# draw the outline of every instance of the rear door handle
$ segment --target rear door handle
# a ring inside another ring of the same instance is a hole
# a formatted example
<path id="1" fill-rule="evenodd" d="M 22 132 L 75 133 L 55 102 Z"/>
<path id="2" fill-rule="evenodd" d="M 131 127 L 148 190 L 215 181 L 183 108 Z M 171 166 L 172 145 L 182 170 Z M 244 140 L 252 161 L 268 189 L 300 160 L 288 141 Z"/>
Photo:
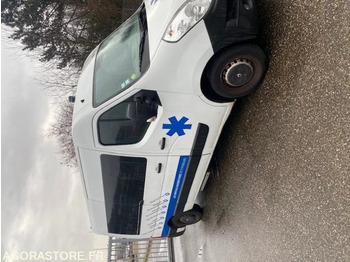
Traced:
<path id="1" fill-rule="evenodd" d="M 159 163 L 157 169 L 157 173 L 161 173 L 162 167 L 162 163 Z"/>
<path id="2" fill-rule="evenodd" d="M 161 150 L 164 150 L 166 142 L 166 138 L 164 137 L 163 137 L 160 142 L 160 146 Z"/>

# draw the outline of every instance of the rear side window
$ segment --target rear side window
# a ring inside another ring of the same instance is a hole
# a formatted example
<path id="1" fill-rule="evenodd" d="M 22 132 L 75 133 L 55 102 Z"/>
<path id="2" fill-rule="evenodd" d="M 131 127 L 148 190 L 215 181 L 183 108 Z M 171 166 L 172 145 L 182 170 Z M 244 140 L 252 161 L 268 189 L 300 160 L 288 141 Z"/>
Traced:
<path id="1" fill-rule="evenodd" d="M 143 201 L 144 188 L 147 162 L 146 158 L 134 157 L 126 157 L 110 155 L 101 155 L 101 162 L 102 172 L 104 191 L 106 211 L 108 230 L 109 233 L 134 235 L 139 234 L 141 213 Z"/>

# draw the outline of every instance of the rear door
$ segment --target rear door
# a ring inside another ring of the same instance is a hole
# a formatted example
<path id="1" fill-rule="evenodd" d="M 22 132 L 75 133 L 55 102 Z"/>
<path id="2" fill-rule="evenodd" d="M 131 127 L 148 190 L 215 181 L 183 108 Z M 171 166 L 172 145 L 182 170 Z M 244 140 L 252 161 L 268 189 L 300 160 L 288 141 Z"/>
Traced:
<path id="1" fill-rule="evenodd" d="M 158 212 L 160 200 L 158 196 L 157 190 L 162 187 L 162 178 L 164 171 L 156 168 L 158 160 L 153 157 L 115 155 L 102 153 L 100 156 L 101 161 L 104 196 L 106 208 L 106 216 L 109 233 L 117 234 L 138 235 L 141 237 L 148 237 L 152 236 L 155 229 L 159 222 L 159 217 L 153 215 Z"/>
<path id="2" fill-rule="evenodd" d="M 83 183 L 85 187 L 88 203 L 91 224 L 93 229 L 100 233 L 119 234 L 128 235 L 131 237 L 136 235 L 142 238 L 153 236 L 153 232 L 158 225 L 159 227 L 162 218 L 156 215 L 161 214 L 160 210 L 165 198 L 160 196 L 164 174 L 166 166 L 159 168 L 158 161 L 166 161 L 166 156 L 132 156 L 79 148 L 79 157 L 83 173 Z"/>

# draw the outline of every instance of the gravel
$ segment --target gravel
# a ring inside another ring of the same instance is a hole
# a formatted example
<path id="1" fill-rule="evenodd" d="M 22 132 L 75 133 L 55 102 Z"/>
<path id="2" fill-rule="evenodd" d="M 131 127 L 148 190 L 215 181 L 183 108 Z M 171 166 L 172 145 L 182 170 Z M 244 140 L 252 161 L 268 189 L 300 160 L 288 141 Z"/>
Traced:
<path id="1" fill-rule="evenodd" d="M 259 0 L 262 19 L 260 42 L 264 44 L 270 60 L 269 70 L 263 83 L 256 93 L 238 102 L 223 131 L 215 155 L 217 169 L 211 177 L 203 196 L 205 211 L 203 222 L 189 227 L 179 243 L 184 246 L 184 261 L 299 261 L 350 261 L 350 1 L 295 1 Z"/>

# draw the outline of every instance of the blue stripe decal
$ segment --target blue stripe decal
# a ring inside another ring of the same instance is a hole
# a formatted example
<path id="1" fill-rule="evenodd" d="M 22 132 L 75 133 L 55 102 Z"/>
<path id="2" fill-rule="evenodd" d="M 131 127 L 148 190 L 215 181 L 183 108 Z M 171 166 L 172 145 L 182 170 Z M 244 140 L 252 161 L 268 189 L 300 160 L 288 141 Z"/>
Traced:
<path id="1" fill-rule="evenodd" d="M 168 224 L 169 219 L 174 215 L 175 210 L 177 203 L 183 184 L 183 183 L 189 160 L 189 156 L 180 156 L 179 163 L 177 169 L 176 176 L 174 182 L 167 212 L 165 222 L 163 229 L 162 234 L 163 237 L 168 236 L 170 228 Z"/>

